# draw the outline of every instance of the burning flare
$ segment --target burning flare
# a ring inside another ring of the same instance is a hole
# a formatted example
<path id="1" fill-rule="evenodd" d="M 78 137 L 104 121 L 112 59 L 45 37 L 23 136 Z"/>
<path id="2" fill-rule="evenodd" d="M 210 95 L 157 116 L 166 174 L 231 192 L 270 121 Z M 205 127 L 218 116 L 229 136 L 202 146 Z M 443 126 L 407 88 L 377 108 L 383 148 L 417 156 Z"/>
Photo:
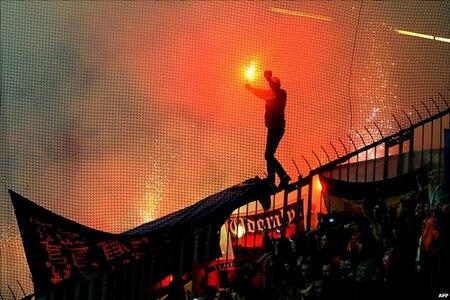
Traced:
<path id="1" fill-rule="evenodd" d="M 253 81 L 255 77 L 256 69 L 255 61 L 254 63 L 253 61 L 248 69 L 247 68 L 246 75 L 246 79 L 249 81 Z"/>

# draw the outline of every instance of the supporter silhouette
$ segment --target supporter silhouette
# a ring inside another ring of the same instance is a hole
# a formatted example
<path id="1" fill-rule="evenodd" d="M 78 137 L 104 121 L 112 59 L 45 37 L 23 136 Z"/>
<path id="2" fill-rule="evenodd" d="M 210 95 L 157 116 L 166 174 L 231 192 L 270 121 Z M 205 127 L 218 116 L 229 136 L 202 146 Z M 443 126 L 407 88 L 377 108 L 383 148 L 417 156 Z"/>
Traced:
<path id="1" fill-rule="evenodd" d="M 268 82 L 270 89 L 267 90 L 255 88 L 248 83 L 245 85 L 246 89 L 265 101 L 265 125 L 267 128 L 267 137 L 265 153 L 265 158 L 267 162 L 267 171 L 268 175 L 267 179 L 269 183 L 273 185 L 275 182 L 275 173 L 280 177 L 280 186 L 283 187 L 287 185 L 291 179 L 286 172 L 280 163 L 275 157 L 275 153 L 284 134 L 285 130 L 285 109 L 287 97 L 287 94 L 285 90 L 281 88 L 280 80 L 276 77 L 272 77 L 272 71 L 265 71 L 264 76 Z"/>

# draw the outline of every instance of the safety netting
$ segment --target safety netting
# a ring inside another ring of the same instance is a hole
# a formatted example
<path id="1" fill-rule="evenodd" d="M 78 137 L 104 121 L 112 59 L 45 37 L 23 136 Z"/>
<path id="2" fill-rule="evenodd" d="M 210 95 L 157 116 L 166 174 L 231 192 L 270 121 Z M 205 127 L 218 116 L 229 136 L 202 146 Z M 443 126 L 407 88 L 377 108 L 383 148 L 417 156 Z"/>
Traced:
<path id="1" fill-rule="evenodd" d="M 444 1 L 330 2 L 189 2 L 1 2 L 1 57 L 0 174 L 2 189 L 0 196 L 0 293 L 7 298 L 12 295 L 7 285 L 18 295 L 22 294 L 18 281 L 27 294 L 33 289 L 7 188 L 12 189 L 52 211 L 90 227 L 114 233 L 121 232 L 180 209 L 247 178 L 265 174 L 264 152 L 266 133 L 263 120 L 264 104 L 244 88 L 247 68 L 253 64 L 255 68 L 254 86 L 268 88 L 261 73 L 269 68 L 287 91 L 286 132 L 276 155 L 292 177 L 296 177 L 295 161 L 304 175 L 309 170 L 302 157 L 314 162 L 311 150 L 330 149 L 329 142 L 344 139 L 365 127 L 372 131 L 376 123 L 385 135 L 399 130 L 391 115 L 403 115 L 402 109 L 413 121 L 419 118 L 412 105 L 424 116 L 428 114 L 422 102 L 433 96 L 439 107 L 450 93 L 450 3 Z M 324 152 L 317 151 L 320 158 L 324 159 Z M 432 112 L 438 111 L 431 103 Z"/>

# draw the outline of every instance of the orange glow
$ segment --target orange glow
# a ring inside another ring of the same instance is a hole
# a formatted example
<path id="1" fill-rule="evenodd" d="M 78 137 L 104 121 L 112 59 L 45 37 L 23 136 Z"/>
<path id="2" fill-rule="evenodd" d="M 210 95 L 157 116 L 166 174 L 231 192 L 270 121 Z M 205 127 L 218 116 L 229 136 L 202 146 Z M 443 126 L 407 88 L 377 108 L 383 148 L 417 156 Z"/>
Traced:
<path id="1" fill-rule="evenodd" d="M 331 21 L 331 18 L 326 16 L 315 15 L 307 14 L 302 12 L 279 8 L 273 7 L 271 9 L 272 12 L 294 16 L 306 17 L 309 18 L 326 21 Z"/>
<path id="2" fill-rule="evenodd" d="M 256 66 L 255 62 L 252 62 L 249 68 L 247 69 L 246 74 L 246 79 L 249 81 L 253 81 L 255 78 L 256 70 Z"/>
<path id="3" fill-rule="evenodd" d="M 317 180 L 317 188 L 321 193 L 322 189 L 322 186 L 320 180 Z"/>

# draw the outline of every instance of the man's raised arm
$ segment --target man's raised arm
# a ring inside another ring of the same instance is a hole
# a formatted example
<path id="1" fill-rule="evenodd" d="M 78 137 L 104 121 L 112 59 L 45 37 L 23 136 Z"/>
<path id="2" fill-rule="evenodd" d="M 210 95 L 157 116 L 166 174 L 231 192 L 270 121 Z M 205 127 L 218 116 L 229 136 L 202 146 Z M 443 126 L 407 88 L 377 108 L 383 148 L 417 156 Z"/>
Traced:
<path id="1" fill-rule="evenodd" d="M 245 88 L 261 99 L 266 100 L 270 99 L 272 96 L 272 91 L 270 90 L 268 90 L 256 88 L 247 83 L 245 86 Z"/>

